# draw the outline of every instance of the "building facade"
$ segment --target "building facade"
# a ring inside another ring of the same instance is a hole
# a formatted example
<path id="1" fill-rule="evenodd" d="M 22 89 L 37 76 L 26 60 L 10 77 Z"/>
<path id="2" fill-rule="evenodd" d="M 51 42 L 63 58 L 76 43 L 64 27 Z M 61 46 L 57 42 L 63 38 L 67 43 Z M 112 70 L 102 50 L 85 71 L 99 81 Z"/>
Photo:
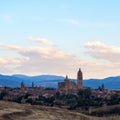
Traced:
<path id="1" fill-rule="evenodd" d="M 66 74 L 66 79 L 65 77 L 64 82 L 59 82 L 58 85 L 58 89 L 61 90 L 75 90 L 82 89 L 82 83 L 83 77 L 81 69 L 80 68 L 77 74 L 77 84 L 74 82 L 70 81 L 67 75 Z"/>

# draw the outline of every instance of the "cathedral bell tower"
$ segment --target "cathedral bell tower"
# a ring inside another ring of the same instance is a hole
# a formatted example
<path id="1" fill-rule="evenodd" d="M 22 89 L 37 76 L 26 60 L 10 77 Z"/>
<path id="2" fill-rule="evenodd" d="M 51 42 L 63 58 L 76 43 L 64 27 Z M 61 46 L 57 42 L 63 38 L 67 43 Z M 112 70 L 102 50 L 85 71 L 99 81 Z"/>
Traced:
<path id="1" fill-rule="evenodd" d="M 81 69 L 80 68 L 77 74 L 77 81 L 78 89 L 82 89 L 82 83 L 83 77 Z"/>

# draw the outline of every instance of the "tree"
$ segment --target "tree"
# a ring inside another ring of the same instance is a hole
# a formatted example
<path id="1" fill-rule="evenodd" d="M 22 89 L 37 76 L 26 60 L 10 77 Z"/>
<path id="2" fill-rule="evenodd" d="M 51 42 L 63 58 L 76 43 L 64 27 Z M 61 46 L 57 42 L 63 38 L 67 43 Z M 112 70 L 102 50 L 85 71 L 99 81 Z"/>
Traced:
<path id="1" fill-rule="evenodd" d="M 58 90 L 55 95 L 55 98 L 58 99 L 60 98 L 60 92 Z"/>
<path id="2" fill-rule="evenodd" d="M 33 104 L 33 100 L 34 99 L 30 98 L 29 99 L 28 98 L 26 102 L 32 104 Z"/>
<path id="3" fill-rule="evenodd" d="M 3 90 L 0 94 L 0 100 L 3 100 L 4 96 L 6 96 L 8 94 L 6 90 Z"/>
<path id="4" fill-rule="evenodd" d="M 88 109 L 91 103 L 91 89 L 89 88 L 85 89 L 83 89 L 79 90 L 78 95 L 77 93 L 78 97 L 77 102 L 77 107 L 81 107 L 86 109 L 87 108 Z"/>
<path id="5" fill-rule="evenodd" d="M 111 96 L 109 101 L 107 101 L 108 106 L 109 105 L 112 105 L 119 104 L 120 100 L 119 95 L 118 94 L 114 94 L 112 95 Z"/>

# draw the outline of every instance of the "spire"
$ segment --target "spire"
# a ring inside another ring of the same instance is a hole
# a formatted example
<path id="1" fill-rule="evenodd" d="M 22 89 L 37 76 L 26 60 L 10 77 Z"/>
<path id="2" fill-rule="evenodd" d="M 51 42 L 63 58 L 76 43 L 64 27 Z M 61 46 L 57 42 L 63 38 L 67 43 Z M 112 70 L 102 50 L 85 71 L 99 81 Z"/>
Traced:
<path id="1" fill-rule="evenodd" d="M 34 82 L 32 82 L 32 88 L 34 88 Z"/>
<path id="2" fill-rule="evenodd" d="M 78 85 L 78 89 L 81 89 L 82 87 L 82 83 L 83 77 L 82 72 L 80 67 L 79 70 L 77 74 L 77 79 Z"/>
<path id="3" fill-rule="evenodd" d="M 79 72 L 81 72 L 81 68 L 79 68 Z"/>
<path id="4" fill-rule="evenodd" d="M 25 88 L 25 85 L 23 81 L 21 83 L 21 88 Z"/>
<path id="5" fill-rule="evenodd" d="M 68 79 L 68 75 L 67 74 L 65 79 Z"/>
<path id="6" fill-rule="evenodd" d="M 104 83 L 103 83 L 101 87 L 102 89 L 103 92 L 105 88 Z"/>
<path id="7" fill-rule="evenodd" d="M 82 75 L 81 67 L 80 69 L 79 67 L 78 76 L 81 75 Z"/>
<path id="8" fill-rule="evenodd" d="M 69 81 L 68 76 L 67 74 L 64 80 L 64 81 L 68 82 Z"/>

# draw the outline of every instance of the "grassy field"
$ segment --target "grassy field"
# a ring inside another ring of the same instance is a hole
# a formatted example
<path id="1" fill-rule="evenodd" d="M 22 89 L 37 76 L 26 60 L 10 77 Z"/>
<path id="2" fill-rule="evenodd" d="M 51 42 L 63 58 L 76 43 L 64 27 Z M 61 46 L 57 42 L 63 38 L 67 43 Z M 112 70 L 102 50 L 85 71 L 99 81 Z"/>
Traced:
<path id="1" fill-rule="evenodd" d="M 20 104 L 9 102 L 0 101 L 0 120 L 120 120 L 120 116 L 115 116 L 107 118 L 105 117 L 100 118 L 87 116 L 77 112 L 73 112 L 68 110 L 58 108 L 54 108 L 48 107 L 38 106 L 26 105 Z"/>

